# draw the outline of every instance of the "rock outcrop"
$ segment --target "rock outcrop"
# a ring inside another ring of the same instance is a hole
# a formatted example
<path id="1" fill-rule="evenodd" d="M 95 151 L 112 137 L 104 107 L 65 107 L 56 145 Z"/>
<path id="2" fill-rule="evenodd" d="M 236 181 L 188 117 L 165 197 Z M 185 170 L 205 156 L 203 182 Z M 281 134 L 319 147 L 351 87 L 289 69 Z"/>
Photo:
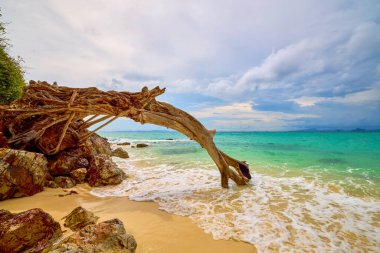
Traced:
<path id="1" fill-rule="evenodd" d="M 96 134 L 92 134 L 87 140 L 85 144 L 86 146 L 90 147 L 91 153 L 92 154 L 94 155 L 99 154 L 112 155 L 112 151 L 111 146 L 106 138 L 104 138 Z"/>
<path id="2" fill-rule="evenodd" d="M 92 224 L 96 224 L 96 222 L 100 218 L 96 216 L 91 212 L 87 210 L 82 207 L 77 207 L 69 214 L 65 217 L 62 219 L 65 219 L 64 224 L 64 226 L 69 228 L 74 231 L 77 231 L 88 225 Z"/>
<path id="3" fill-rule="evenodd" d="M 136 241 L 133 236 L 127 233 L 122 222 L 118 219 L 113 219 L 96 224 L 98 218 L 91 212 L 81 207 L 77 207 L 68 215 L 64 217 L 65 221 L 64 225 L 75 232 L 69 236 L 62 239 L 63 234 L 59 223 L 54 220 L 49 214 L 38 208 L 14 214 L 5 210 L 0 210 L 0 252 L 8 253 L 27 252 L 31 253 L 44 252 L 66 253 L 70 252 L 93 253 L 119 252 L 134 253 L 136 249 L 137 245 Z"/>
<path id="4" fill-rule="evenodd" d="M 106 139 L 95 134 L 82 145 L 76 148 L 70 148 L 53 155 L 44 156 L 43 154 L 19 150 L 4 148 L 0 148 L 0 200 L 16 197 L 30 196 L 43 190 L 43 186 L 47 186 L 53 188 L 72 188 L 78 183 L 88 182 L 92 186 L 114 185 L 119 183 L 127 177 L 124 172 L 118 168 L 116 164 L 112 162 L 110 155 L 112 152 L 110 145 Z M 116 150 L 114 154 L 124 158 L 128 158 L 128 153 L 121 149 Z"/>
<path id="5" fill-rule="evenodd" d="M 150 146 L 149 145 L 142 143 L 140 143 L 135 146 L 138 148 L 142 148 Z"/>
<path id="6" fill-rule="evenodd" d="M 78 148 L 74 149 L 71 149 L 64 151 L 59 152 L 58 154 L 53 156 L 49 156 L 49 162 L 48 166 L 50 174 L 54 176 L 65 176 L 69 175 L 71 171 L 76 169 L 85 167 L 85 168 L 89 167 L 89 163 L 88 156 L 90 156 L 86 153 L 86 149 L 82 148 Z"/>
<path id="7" fill-rule="evenodd" d="M 118 168 L 116 164 L 111 160 L 109 156 L 105 155 L 96 155 L 91 158 L 90 163 L 90 167 L 88 171 L 88 176 L 87 181 L 90 186 L 94 186 L 115 185 L 121 183 L 127 176 L 122 170 Z"/>
<path id="8" fill-rule="evenodd" d="M 105 221 L 95 225 L 89 225 L 81 229 L 51 248 L 47 252 L 57 253 L 70 252 L 79 252 L 88 253 L 92 252 L 103 253 L 107 252 L 120 253 L 134 253 L 136 249 L 137 244 L 133 236 L 126 233 L 123 223 L 117 219 L 114 219 Z"/>
<path id="9" fill-rule="evenodd" d="M 43 154 L 36 153 L 19 150 L 15 150 L 3 148 L 0 148 L 0 200 L 16 197 L 30 196 L 42 191 L 48 174 L 47 167 L 47 161 Z"/>
<path id="10" fill-rule="evenodd" d="M 71 188 L 77 183 L 83 183 L 87 181 L 91 186 L 96 186 L 112 184 L 112 185 L 120 183 L 126 176 L 112 161 L 110 157 L 113 153 L 110 145 L 106 139 L 96 134 L 93 134 L 80 146 L 76 148 L 71 148 L 60 152 L 54 155 L 48 156 L 49 164 L 48 162 L 49 171 L 52 176 L 56 177 L 54 181 L 57 186 L 64 188 Z M 129 154 L 125 152 L 122 153 L 118 151 L 117 153 L 125 157 Z M 55 186 L 51 182 L 50 186 Z M 100 180 L 99 183 L 95 181 Z"/>
<path id="11" fill-rule="evenodd" d="M 30 252 L 40 252 L 50 243 L 62 235 L 62 232 L 59 223 L 55 221 L 49 214 L 40 209 L 36 208 L 21 213 L 13 214 L 5 210 L 0 210 L 0 252 L 8 252 L 6 253 L 21 252 L 27 250 Z"/>
<path id="12" fill-rule="evenodd" d="M 126 151 L 121 148 L 119 148 L 115 149 L 112 153 L 112 156 L 114 156 L 126 159 L 127 158 L 129 158 L 129 155 L 127 151 Z"/>

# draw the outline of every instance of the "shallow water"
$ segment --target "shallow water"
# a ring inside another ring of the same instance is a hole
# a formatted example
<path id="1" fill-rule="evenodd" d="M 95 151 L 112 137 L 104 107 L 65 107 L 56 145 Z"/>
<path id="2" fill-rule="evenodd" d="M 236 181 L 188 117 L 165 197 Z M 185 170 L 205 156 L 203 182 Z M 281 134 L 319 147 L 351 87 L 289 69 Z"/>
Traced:
<path id="1" fill-rule="evenodd" d="M 212 234 L 215 239 L 235 239 L 252 243 L 262 252 L 327 252 L 358 252 L 379 251 L 380 239 L 380 200 L 379 191 L 380 133 L 218 133 L 216 137 L 217 145 L 224 151 L 239 159 L 249 161 L 253 177 L 248 187 L 235 187 L 231 181 L 232 188 L 227 190 L 220 187 L 220 178 L 216 167 L 203 149 L 183 136 L 173 132 L 117 132 L 101 134 L 114 142 L 131 141 L 135 143 L 148 143 L 150 147 L 142 149 L 126 148 L 131 155 L 130 159 L 114 159 L 131 177 L 118 186 L 94 189 L 92 193 L 99 196 L 127 196 L 132 199 L 140 201 L 152 200 L 158 203 L 161 209 L 175 214 L 188 216 L 206 232 Z"/>

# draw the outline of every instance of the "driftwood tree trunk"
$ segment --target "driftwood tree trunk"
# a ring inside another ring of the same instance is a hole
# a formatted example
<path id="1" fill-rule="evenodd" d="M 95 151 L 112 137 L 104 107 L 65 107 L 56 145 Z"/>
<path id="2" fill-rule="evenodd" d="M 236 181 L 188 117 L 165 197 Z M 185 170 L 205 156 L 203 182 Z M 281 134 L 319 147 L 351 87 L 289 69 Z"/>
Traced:
<path id="1" fill-rule="evenodd" d="M 142 124 L 148 123 L 170 128 L 182 133 L 197 142 L 206 150 L 217 166 L 221 174 L 221 181 L 222 187 L 228 188 L 228 178 L 232 179 L 237 185 L 245 185 L 251 177 L 248 166 L 245 162 L 239 161 L 227 155 L 218 149 L 213 141 L 214 131 L 209 131 L 197 120 L 189 114 L 169 104 L 156 101 L 155 97 L 164 93 L 165 89 L 155 88 L 151 90 L 145 87 L 139 92 L 135 93 L 110 91 L 106 92 L 93 88 L 71 88 L 49 84 L 45 82 L 32 82 L 25 88 L 23 97 L 9 106 L 0 106 L 0 115 L 3 122 L 4 132 L 10 145 L 15 148 L 24 149 L 31 146 L 36 146 L 43 154 L 52 155 L 64 149 L 80 145 L 92 134 L 116 119 L 120 117 L 126 117 Z M 88 128 L 103 121 L 99 127 L 90 132 Z"/>

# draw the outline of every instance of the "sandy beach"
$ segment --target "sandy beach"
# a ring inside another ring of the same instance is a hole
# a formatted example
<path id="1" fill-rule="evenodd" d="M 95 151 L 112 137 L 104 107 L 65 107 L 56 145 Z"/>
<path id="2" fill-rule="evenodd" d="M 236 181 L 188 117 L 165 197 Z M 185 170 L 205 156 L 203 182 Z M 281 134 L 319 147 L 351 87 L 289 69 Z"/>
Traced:
<path id="1" fill-rule="evenodd" d="M 138 202 L 129 200 L 127 197 L 109 197 L 101 198 L 91 195 L 89 186 L 83 184 L 69 190 L 47 188 L 42 192 L 30 197 L 11 199 L 0 202 L 0 209 L 4 209 L 14 212 L 19 212 L 34 208 L 40 208 L 52 215 L 54 219 L 60 222 L 63 230 L 68 230 L 64 233 L 69 235 L 68 229 L 63 227 L 63 223 L 61 219 L 76 207 L 81 206 L 93 212 L 100 217 L 100 221 L 115 218 L 122 220 L 128 233 L 133 234 L 137 241 L 138 245 L 136 252 L 140 253 L 157 252 L 167 253 L 176 252 L 191 253 L 196 252 L 221 253 L 225 252 L 248 253 L 256 252 L 255 247 L 246 243 L 234 241 L 214 240 L 211 235 L 206 234 L 186 217 L 169 214 L 158 209 L 158 204 L 151 202 Z M 75 190 L 78 194 L 67 195 L 70 190 Z M 61 198 L 59 195 L 66 195 Z"/>

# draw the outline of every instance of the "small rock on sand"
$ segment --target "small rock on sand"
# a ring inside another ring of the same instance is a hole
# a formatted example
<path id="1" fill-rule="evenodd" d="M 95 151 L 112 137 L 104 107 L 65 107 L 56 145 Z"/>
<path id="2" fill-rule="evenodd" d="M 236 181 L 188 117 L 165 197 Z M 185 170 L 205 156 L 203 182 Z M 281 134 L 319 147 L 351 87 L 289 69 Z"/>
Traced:
<path id="1" fill-rule="evenodd" d="M 116 144 L 121 146 L 124 145 L 129 145 L 132 143 L 128 142 L 123 142 L 122 143 L 118 143 Z"/>
<path id="2" fill-rule="evenodd" d="M 69 228 L 74 231 L 77 231 L 88 225 L 92 224 L 96 224 L 96 222 L 100 218 L 96 216 L 91 212 L 82 207 L 76 207 L 71 213 L 64 217 L 65 221 L 64 222 L 64 226 Z"/>
<path id="3" fill-rule="evenodd" d="M 96 224 L 88 225 L 63 240 L 48 251 L 53 253 L 74 252 L 92 252 L 103 253 L 107 252 L 122 253 L 134 253 L 136 249 L 137 245 L 136 241 L 133 236 L 127 233 L 122 222 L 118 219 L 113 219 Z"/>
<path id="4" fill-rule="evenodd" d="M 75 186 L 76 184 L 75 180 L 69 177 L 63 176 L 59 176 L 54 178 L 54 181 L 59 187 L 64 188 L 71 188 Z"/>
<path id="5" fill-rule="evenodd" d="M 129 158 L 128 152 L 127 152 L 121 148 L 119 148 L 115 149 L 112 153 L 113 156 L 116 156 L 122 158 Z"/>

